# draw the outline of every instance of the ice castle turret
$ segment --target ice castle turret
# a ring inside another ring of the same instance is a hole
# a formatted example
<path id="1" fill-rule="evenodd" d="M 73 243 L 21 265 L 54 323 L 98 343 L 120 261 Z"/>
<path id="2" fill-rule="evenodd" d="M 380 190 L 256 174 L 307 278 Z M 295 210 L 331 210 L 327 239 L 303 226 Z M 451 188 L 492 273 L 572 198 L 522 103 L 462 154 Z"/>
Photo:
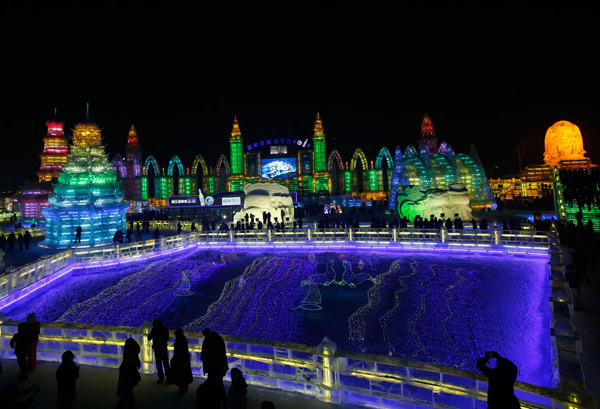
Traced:
<path id="1" fill-rule="evenodd" d="M 116 230 L 126 230 L 126 213 L 130 205 L 123 202 L 124 195 L 117 180 L 117 174 L 109 160 L 101 139 L 101 129 L 94 123 L 89 120 L 89 103 L 85 121 L 74 125 L 71 149 L 67 161 L 58 177 L 58 184 L 55 188 L 55 194 L 49 197 L 50 207 L 43 209 L 42 213 L 46 220 L 46 239 L 42 245 L 55 248 L 63 248 L 74 244 L 77 228 L 81 225 L 81 246 L 93 246 L 111 243 Z"/>

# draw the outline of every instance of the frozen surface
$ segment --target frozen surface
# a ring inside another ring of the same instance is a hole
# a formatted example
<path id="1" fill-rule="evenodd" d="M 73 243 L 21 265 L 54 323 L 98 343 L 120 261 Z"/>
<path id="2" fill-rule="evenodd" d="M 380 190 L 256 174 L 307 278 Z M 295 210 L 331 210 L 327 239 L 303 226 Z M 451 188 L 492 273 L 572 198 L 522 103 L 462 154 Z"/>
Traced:
<path id="1" fill-rule="evenodd" d="M 133 326 L 161 317 L 170 328 L 182 327 L 189 331 L 200 331 L 206 326 L 226 335 L 278 340 L 316 345 L 326 336 L 334 340 L 340 349 L 387 355 L 475 370 L 475 360 L 487 350 L 495 350 L 514 361 L 519 368 L 519 380 L 550 387 L 552 375 L 547 261 L 518 258 L 399 253 L 395 254 L 357 252 L 308 254 L 300 251 L 272 252 L 194 251 L 186 254 L 123 267 L 103 269 L 91 268 L 77 270 L 21 303 L 3 312 L 15 319 L 24 319 L 29 312 L 35 311 L 41 321 L 51 321 Z"/>

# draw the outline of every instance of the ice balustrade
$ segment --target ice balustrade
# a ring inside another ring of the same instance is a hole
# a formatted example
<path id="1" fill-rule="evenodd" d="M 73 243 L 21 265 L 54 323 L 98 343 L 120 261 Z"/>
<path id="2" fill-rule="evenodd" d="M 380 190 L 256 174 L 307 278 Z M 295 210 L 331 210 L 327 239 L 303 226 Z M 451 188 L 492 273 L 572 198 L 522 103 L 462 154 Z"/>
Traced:
<path id="1" fill-rule="evenodd" d="M 308 395 L 324 401 L 342 404 L 359 404 L 379 408 L 397 407 L 399 401 L 429 406 L 456 408 L 482 408 L 486 406 L 487 385 L 486 378 L 481 374 L 445 366 L 382 356 L 338 351 L 335 343 L 326 338 L 317 347 L 298 344 L 224 336 L 230 368 L 241 368 L 248 383 Z M 146 337 L 152 325 L 147 321 L 138 328 L 94 325 L 47 323 L 42 325 L 37 352 L 39 360 L 60 362 L 62 353 L 68 349 L 74 353 L 78 364 L 103 367 L 118 368 L 122 358 L 124 342 L 128 338 L 135 338 L 141 347 L 140 359 L 143 373 L 153 374 L 155 370 L 151 345 Z M 516 382 L 516 393 L 524 408 L 584 408 L 588 406 L 560 401 L 557 390 Z M 0 313 L 0 342 L 2 359 L 16 359 L 9 345 L 10 340 L 17 330 L 18 322 L 10 321 Z M 193 373 L 198 379 L 203 377 L 200 355 L 203 338 L 200 333 L 185 333 L 188 338 Z"/>

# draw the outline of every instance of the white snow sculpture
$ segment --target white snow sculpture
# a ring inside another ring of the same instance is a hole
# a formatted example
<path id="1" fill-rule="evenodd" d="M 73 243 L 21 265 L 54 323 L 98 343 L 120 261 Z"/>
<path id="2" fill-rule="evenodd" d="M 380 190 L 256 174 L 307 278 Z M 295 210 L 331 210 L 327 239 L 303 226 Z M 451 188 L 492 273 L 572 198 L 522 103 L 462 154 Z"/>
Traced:
<path id="1" fill-rule="evenodd" d="M 245 197 L 243 209 L 234 215 L 234 224 L 238 221 L 245 221 L 244 216 L 253 214 L 256 220 L 263 220 L 263 212 L 271 213 L 271 220 L 274 224 L 274 219 L 276 216 L 279 222 L 281 219 L 281 211 L 284 210 L 284 222 L 288 217 L 291 222 L 294 218 L 294 210 L 292 197 L 290 196 L 288 188 L 277 183 L 255 183 L 251 184 L 245 184 L 244 189 Z"/>
<path id="2" fill-rule="evenodd" d="M 418 186 L 406 187 L 403 192 L 399 194 L 397 199 L 399 215 L 408 217 L 411 221 L 415 215 L 420 215 L 427 218 L 431 215 L 439 217 L 444 214 L 446 218 L 454 218 L 454 214 L 458 214 L 461 219 L 466 220 L 472 219 L 472 211 L 468 191 L 463 184 L 452 184 L 448 186 L 448 190 L 433 189 L 422 192 L 419 190 Z"/>

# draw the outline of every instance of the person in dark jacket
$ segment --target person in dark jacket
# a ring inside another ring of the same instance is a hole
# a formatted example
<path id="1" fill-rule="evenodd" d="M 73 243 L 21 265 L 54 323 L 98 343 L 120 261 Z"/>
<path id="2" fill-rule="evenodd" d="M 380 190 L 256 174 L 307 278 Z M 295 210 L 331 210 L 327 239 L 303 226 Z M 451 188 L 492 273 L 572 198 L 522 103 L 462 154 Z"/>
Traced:
<path id="1" fill-rule="evenodd" d="M 28 369 L 30 373 L 35 369 L 36 365 L 37 357 L 37 346 L 39 341 L 39 337 L 41 326 L 39 321 L 38 323 L 35 313 L 29 313 L 26 318 L 26 332 L 29 339 L 30 348 L 28 358 Z"/>
<path id="2" fill-rule="evenodd" d="M 75 357 L 71 350 L 67 350 L 62 355 L 62 363 L 56 371 L 56 379 L 58 383 L 57 396 L 57 407 L 60 409 L 68 409 L 72 408 L 74 400 L 76 399 L 76 381 L 79 377 L 79 367 L 74 362 Z"/>
<path id="3" fill-rule="evenodd" d="M 202 345 L 201 358 L 203 362 L 203 370 L 206 375 L 207 373 L 207 380 L 211 379 L 211 385 L 218 389 L 219 394 L 224 405 L 226 405 L 226 396 L 223 379 L 229 369 L 227 359 L 225 345 L 223 338 L 217 333 L 207 328 L 203 329 L 204 340 Z"/>
<path id="4" fill-rule="evenodd" d="M 180 328 L 175 331 L 174 352 L 171 362 L 170 375 L 173 383 L 177 385 L 179 388 L 178 394 L 183 394 L 187 392 L 189 384 L 193 383 L 193 375 L 191 369 L 190 355 L 188 347 L 188 341 L 184 334 L 183 330 Z"/>
<path id="5" fill-rule="evenodd" d="M 28 250 L 30 246 L 30 244 L 32 237 L 29 231 L 27 229 L 26 231 L 23 239 L 24 241 L 25 249 Z"/>
<path id="6" fill-rule="evenodd" d="M 133 388 L 141 381 L 141 377 L 138 371 L 141 366 L 139 358 L 140 346 L 133 338 L 128 338 L 125 342 L 123 353 L 123 360 L 119 368 L 119 375 L 117 389 L 117 396 L 120 398 L 117 404 L 117 408 L 135 408 L 136 406 L 133 394 Z"/>
<path id="7" fill-rule="evenodd" d="M 228 409 L 247 409 L 247 385 L 241 370 L 237 368 L 232 368 L 230 374 L 231 372 L 231 385 L 228 394 L 227 398 L 228 404 Z"/>
<path id="8" fill-rule="evenodd" d="M 162 384 L 166 375 L 168 384 L 169 380 L 169 361 L 167 348 L 170 335 L 169 334 L 169 330 L 163 325 L 161 320 L 158 318 L 153 321 L 153 327 L 148 336 L 148 340 L 152 342 L 152 348 L 154 351 L 157 371 L 159 379 L 158 378 L 157 384 Z"/>
<path id="9" fill-rule="evenodd" d="M 14 348 L 14 352 L 16 356 L 20 372 L 19 375 L 19 380 L 23 380 L 27 378 L 27 375 L 29 371 L 27 361 L 30 351 L 30 338 L 27 333 L 27 327 L 26 323 L 20 323 L 18 326 L 17 332 L 12 338 L 9 344 L 11 348 Z"/>
<path id="10" fill-rule="evenodd" d="M 502 357 L 495 351 L 486 351 L 485 356 L 477 360 L 477 367 L 488 379 L 488 396 L 487 401 L 488 405 L 488 409 L 520 409 L 520 404 L 514 393 L 514 384 L 516 380 L 518 370 L 515 364 L 506 358 Z M 492 357 L 496 359 L 496 368 L 489 368 L 486 364 Z"/>

